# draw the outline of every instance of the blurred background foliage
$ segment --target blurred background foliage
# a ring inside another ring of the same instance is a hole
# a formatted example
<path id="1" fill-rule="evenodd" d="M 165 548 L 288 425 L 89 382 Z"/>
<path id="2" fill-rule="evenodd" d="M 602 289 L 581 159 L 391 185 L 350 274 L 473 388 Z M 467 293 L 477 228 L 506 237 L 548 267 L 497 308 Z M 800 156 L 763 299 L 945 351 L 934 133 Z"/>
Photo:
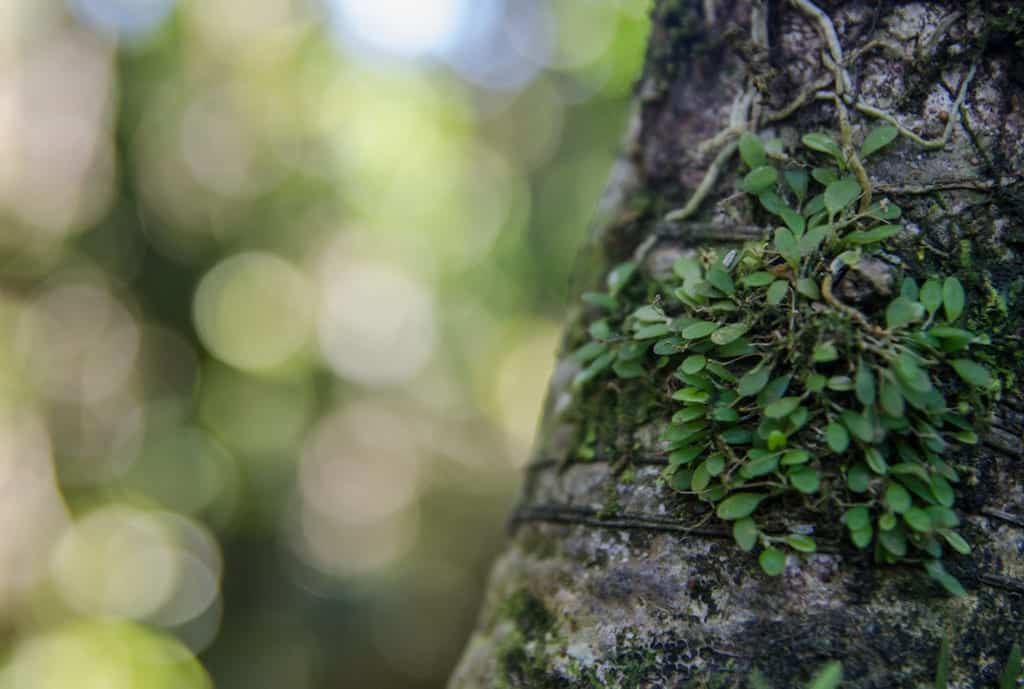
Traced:
<path id="1" fill-rule="evenodd" d="M 621 137 L 628 99 L 642 59 L 648 7 L 638 0 L 0 0 L 0 689 L 150 688 L 272 689 L 442 687 L 471 629 L 490 561 L 502 543 L 504 518 L 515 499 L 556 346 L 570 268 Z"/>

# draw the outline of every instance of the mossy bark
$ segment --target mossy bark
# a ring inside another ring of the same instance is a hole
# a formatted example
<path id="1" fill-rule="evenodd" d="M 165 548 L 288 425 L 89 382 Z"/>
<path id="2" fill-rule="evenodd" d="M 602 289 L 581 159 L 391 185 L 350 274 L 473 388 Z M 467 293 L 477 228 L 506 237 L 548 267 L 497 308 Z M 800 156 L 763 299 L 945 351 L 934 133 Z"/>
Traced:
<path id="1" fill-rule="evenodd" d="M 736 193 L 738 163 L 727 158 L 694 212 L 678 222 L 664 221 L 667 211 L 684 206 L 701 185 L 728 137 L 720 137 L 746 93 L 746 122 L 794 147 L 804 131 L 837 131 L 838 113 L 826 57 L 843 51 L 837 78 L 847 79 L 845 101 L 856 140 L 878 123 L 872 111 L 884 111 L 930 146 L 903 135 L 875 161 L 869 173 L 873 190 L 903 206 L 907 228 L 888 256 L 910 275 L 957 275 L 969 291 L 968 326 L 993 340 L 982 357 L 1004 385 L 978 446 L 951 458 L 965 475 L 956 500 L 973 553 L 946 562 L 969 593 L 952 599 L 913 568 L 880 565 L 842 539 L 842 529 L 823 516 L 816 523 L 819 553 L 789 558 L 784 575 L 770 580 L 732 541 L 726 526 L 712 520 L 693 528 L 708 510 L 692 497 L 676 495 L 659 482 L 658 437 L 670 414 L 662 380 L 604 382 L 584 398 L 568 385 L 578 367 L 567 354 L 579 343 L 591 313 L 573 308 L 520 507 L 511 520 L 508 547 L 495 566 L 479 623 L 449 689 L 596 687 L 746 687 L 755 670 L 776 688 L 800 687 L 827 660 L 841 660 L 849 688 L 923 687 L 932 680 L 941 639 L 952 638 L 950 688 L 992 688 L 1014 641 L 1024 642 L 1024 423 L 1022 313 L 1024 280 L 1024 18 L 1014 2 L 819 2 L 837 42 L 804 3 L 784 0 L 662 0 L 655 4 L 646 68 L 637 90 L 634 117 L 579 267 L 579 289 L 596 286 L 609 266 L 642 252 L 647 276 L 667 269 L 678 256 L 704 246 L 735 246 L 760 232 L 747 196 Z M 765 518 L 792 523 L 777 505 Z"/>

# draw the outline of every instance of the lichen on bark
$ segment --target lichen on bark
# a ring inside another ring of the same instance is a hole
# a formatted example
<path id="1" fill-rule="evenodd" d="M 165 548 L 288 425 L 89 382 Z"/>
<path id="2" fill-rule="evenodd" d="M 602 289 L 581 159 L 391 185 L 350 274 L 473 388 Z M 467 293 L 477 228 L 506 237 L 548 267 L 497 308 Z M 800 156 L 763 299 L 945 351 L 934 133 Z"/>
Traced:
<path id="1" fill-rule="evenodd" d="M 790 557 L 779 580 L 760 575 L 755 559 L 736 550 L 728 531 L 710 522 L 697 529 L 698 507 L 659 484 L 660 467 L 642 461 L 657 448 L 659 427 L 670 413 L 658 381 L 632 381 L 602 390 L 577 414 L 570 382 L 579 368 L 568 355 L 581 339 L 589 314 L 573 306 L 519 511 L 511 519 L 509 543 L 494 570 L 478 629 L 450 683 L 451 689 L 514 687 L 741 687 L 756 668 L 776 687 L 800 686 L 826 660 L 842 660 L 850 689 L 922 686 L 931 681 L 941 638 L 952 635 L 952 689 L 993 688 L 1013 640 L 1024 638 L 1024 399 L 1019 390 L 1024 359 L 1022 321 L 1024 222 L 1024 63 L 1019 59 L 1020 13 L 1013 2 L 821 2 L 843 54 L 839 60 L 821 21 L 793 0 L 663 0 L 655 4 L 647 64 L 638 87 L 634 115 L 577 276 L 580 292 L 599 283 L 609 267 L 643 252 L 646 277 L 703 246 L 735 247 L 760 235 L 754 208 L 738 190 L 737 156 L 722 156 L 744 127 L 781 140 L 791 151 L 804 131 L 835 131 L 845 111 L 850 137 L 859 142 L 884 112 L 906 131 L 867 172 L 872 189 L 899 202 L 914 238 L 890 257 L 911 274 L 960 276 L 973 306 L 966 324 L 992 339 L 985 361 L 1005 385 L 957 500 L 975 553 L 949 564 L 969 593 L 950 599 L 906 567 L 878 567 L 839 542 L 805 558 Z M 688 214 L 665 220 L 672 210 L 685 208 L 703 186 L 703 195 Z M 597 461 L 578 462 L 578 452 L 589 443 Z M 621 481 L 615 472 L 627 466 L 633 480 Z"/>

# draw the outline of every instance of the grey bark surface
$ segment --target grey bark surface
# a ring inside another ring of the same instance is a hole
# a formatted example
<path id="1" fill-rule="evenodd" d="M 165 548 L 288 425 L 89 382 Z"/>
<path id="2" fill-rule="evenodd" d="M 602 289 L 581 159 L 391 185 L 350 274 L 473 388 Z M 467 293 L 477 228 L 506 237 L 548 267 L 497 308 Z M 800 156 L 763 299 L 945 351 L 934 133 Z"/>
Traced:
<path id="1" fill-rule="evenodd" d="M 904 134 L 867 170 L 875 193 L 900 203 L 915 246 L 894 257 L 909 267 L 970 276 L 972 303 L 1003 294 L 1003 317 L 992 337 L 1005 367 L 1000 373 L 1009 385 L 986 424 L 983 442 L 959 459 L 972 470 L 958 492 L 958 507 L 974 552 L 947 562 L 969 592 L 964 598 L 949 597 L 913 568 L 878 565 L 844 541 L 840 528 L 818 523 L 819 553 L 789 558 L 783 576 L 769 579 L 759 571 L 755 557 L 739 551 L 722 522 L 702 521 L 708 507 L 666 488 L 657 480 L 664 461 L 658 438 L 669 414 L 638 414 L 628 390 L 609 391 L 601 422 L 594 461 L 570 462 L 581 432 L 570 383 L 578 367 L 566 353 L 589 315 L 577 306 L 569 313 L 565 350 L 552 380 L 535 458 L 527 473 L 520 507 L 510 520 L 508 546 L 494 568 L 478 626 L 450 682 L 449 689 L 621 687 L 746 687 L 755 669 L 776 689 L 801 686 L 827 660 L 842 660 L 849 689 L 930 686 L 942 637 L 952 639 L 950 688 L 994 687 L 1013 641 L 1024 641 L 1024 398 L 1021 394 L 1021 303 L 1024 237 L 1024 22 L 1014 2 L 819 2 L 732 0 L 662 0 L 654 6 L 647 62 L 636 96 L 634 116 L 578 269 L 580 289 L 597 285 L 610 265 L 638 254 L 648 274 L 669 269 L 676 257 L 704 245 L 727 246 L 760 236 L 745 196 L 737 193 L 737 162 L 720 154 L 745 126 L 796 147 L 801 132 L 838 130 L 838 107 L 846 110 L 858 142 L 884 112 L 922 141 Z M 683 219 L 665 220 L 666 212 L 685 206 L 702 184 L 709 192 Z M 836 32 L 831 45 L 825 25 L 806 10 L 818 6 Z M 842 106 L 834 98 L 837 74 L 846 91 Z M 836 73 L 827 68 L 837 47 L 842 53 Z M 708 176 L 719 159 L 722 174 Z"/>

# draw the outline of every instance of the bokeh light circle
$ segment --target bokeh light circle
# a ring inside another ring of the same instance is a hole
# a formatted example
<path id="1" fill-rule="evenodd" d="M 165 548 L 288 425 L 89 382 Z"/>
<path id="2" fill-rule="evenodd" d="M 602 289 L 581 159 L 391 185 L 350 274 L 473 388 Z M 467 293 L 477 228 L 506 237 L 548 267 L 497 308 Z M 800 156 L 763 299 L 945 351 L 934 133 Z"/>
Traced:
<path id="1" fill-rule="evenodd" d="M 302 349 L 308 339 L 313 311 L 311 291 L 303 274 L 290 263 L 278 256 L 263 252 L 243 252 L 224 259 L 202 278 L 193 300 L 193 316 L 198 333 L 204 344 L 219 358 L 229 364 L 247 370 L 266 370 L 281 366 Z"/>
<path id="2" fill-rule="evenodd" d="M 358 264 L 326 269 L 319 338 L 323 355 L 333 370 L 345 378 L 368 385 L 396 384 L 409 381 L 427 365 L 434 351 L 435 341 L 434 303 L 431 295 L 423 284 L 391 267 L 371 264 Z"/>
<path id="3" fill-rule="evenodd" d="M 178 641 L 135 624 L 110 621 L 87 621 L 75 623 L 24 641 L 15 648 L 8 674 L 11 689 L 165 689 L 212 689 L 214 684 L 190 651 Z"/>

